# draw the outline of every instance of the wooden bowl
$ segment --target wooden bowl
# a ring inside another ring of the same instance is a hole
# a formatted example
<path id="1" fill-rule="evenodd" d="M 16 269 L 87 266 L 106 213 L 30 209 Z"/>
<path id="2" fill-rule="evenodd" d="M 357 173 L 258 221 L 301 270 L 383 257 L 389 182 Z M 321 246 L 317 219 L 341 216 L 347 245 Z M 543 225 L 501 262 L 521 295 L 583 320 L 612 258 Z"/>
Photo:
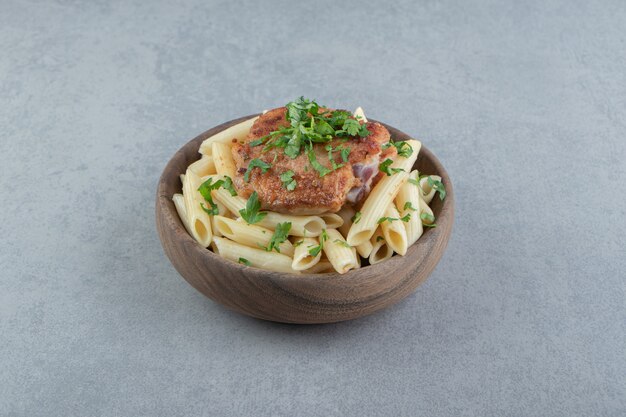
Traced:
<path id="1" fill-rule="evenodd" d="M 201 134 L 182 147 L 166 165 L 159 182 L 156 199 L 156 223 L 164 251 L 179 273 L 197 290 L 211 299 L 231 309 L 256 318 L 285 323 L 328 323 L 352 319 L 369 314 L 394 304 L 413 292 L 429 275 L 440 259 L 446 247 L 451 234 L 454 212 L 454 195 L 451 182 L 445 169 L 437 159 L 426 147 L 422 146 L 415 167 L 421 172 L 441 176 L 448 195 L 443 202 L 436 196 L 432 201 L 431 207 L 436 217 L 437 228 L 426 228 L 421 238 L 410 248 L 405 256 L 395 256 L 384 262 L 354 270 L 342 275 L 336 273 L 318 274 L 295 274 L 272 272 L 246 266 L 226 260 L 199 245 L 187 232 L 180 220 L 172 200 L 173 193 L 181 193 L 180 174 L 185 172 L 188 165 L 199 158 L 198 148 L 203 140 L 235 124 L 255 116 L 251 115 L 224 123 Z M 404 140 L 410 138 L 406 134 L 385 124 L 394 140 Z"/>

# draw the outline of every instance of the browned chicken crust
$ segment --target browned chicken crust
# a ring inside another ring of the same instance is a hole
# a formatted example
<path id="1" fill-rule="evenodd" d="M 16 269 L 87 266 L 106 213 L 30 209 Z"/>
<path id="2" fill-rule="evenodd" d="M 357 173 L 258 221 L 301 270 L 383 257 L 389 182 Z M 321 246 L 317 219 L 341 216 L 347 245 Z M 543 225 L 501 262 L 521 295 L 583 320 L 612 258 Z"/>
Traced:
<path id="1" fill-rule="evenodd" d="M 235 185 L 240 195 L 247 198 L 256 190 L 262 209 L 291 214 L 319 214 L 327 212 L 336 212 L 345 204 L 358 204 L 363 201 L 379 174 L 378 165 L 385 157 L 394 158 L 397 150 L 392 146 L 384 150 L 380 147 L 391 139 L 387 129 L 379 123 L 367 122 L 366 127 L 371 134 L 363 138 L 359 137 L 348 140 L 337 138 L 328 143 L 313 145 L 318 162 L 330 169 L 331 165 L 325 146 L 329 144 L 335 148 L 341 145 L 351 148 L 347 163 L 343 162 L 339 152 L 334 152 L 332 156 L 336 164 L 345 163 L 343 167 L 333 171 L 322 177 L 312 166 L 304 151 L 294 159 L 284 154 L 283 148 L 275 148 L 262 153 L 263 146 L 250 147 L 249 142 L 262 137 L 282 126 L 289 126 L 286 116 L 286 107 L 281 107 L 267 112 L 259 117 L 252 127 L 244 144 L 233 143 L 232 153 L 236 167 Z M 250 161 L 256 157 L 272 166 L 265 174 L 258 168 L 253 168 L 250 173 L 248 182 L 244 182 L 244 175 Z M 289 170 L 293 171 L 297 187 L 292 191 L 286 190 L 279 176 Z"/>

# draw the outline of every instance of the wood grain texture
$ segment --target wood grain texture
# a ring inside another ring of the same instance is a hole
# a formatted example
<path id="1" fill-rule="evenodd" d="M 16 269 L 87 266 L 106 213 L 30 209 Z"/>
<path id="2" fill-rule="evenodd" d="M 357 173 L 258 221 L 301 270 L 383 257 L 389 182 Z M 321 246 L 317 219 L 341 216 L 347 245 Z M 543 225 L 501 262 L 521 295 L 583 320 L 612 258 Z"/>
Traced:
<path id="1" fill-rule="evenodd" d="M 433 154 L 423 145 L 414 167 L 422 173 L 440 175 L 447 191 L 447 197 L 442 203 L 439 198 L 434 198 L 431 206 L 437 219 L 437 228 L 426 228 L 421 238 L 410 248 L 405 256 L 394 256 L 389 260 L 372 266 L 368 266 L 342 274 L 296 275 L 266 271 L 230 262 L 202 247 L 187 233 L 179 218 L 172 201 L 173 194 L 181 192 L 179 174 L 185 172 L 187 166 L 199 158 L 198 148 L 203 139 L 255 115 L 251 115 L 230 121 L 206 131 L 189 142 L 176 153 L 165 168 L 159 182 L 156 199 L 156 224 L 165 253 L 178 271 L 193 287 L 211 299 L 231 309 L 256 318 L 287 323 L 328 323 L 352 319 L 369 314 L 394 304 L 413 292 L 430 274 L 443 254 L 451 234 L 454 217 L 454 193 L 448 174 Z M 407 140 L 410 136 L 386 124 L 394 140 Z"/>

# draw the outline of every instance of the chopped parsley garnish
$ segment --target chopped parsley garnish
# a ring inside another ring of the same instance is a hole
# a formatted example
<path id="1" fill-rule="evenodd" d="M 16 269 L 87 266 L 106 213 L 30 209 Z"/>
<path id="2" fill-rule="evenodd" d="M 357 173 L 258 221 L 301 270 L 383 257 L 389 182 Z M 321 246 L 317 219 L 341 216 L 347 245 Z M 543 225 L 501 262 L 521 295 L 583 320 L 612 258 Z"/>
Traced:
<path id="1" fill-rule="evenodd" d="M 270 251 L 275 250 L 280 254 L 280 247 L 279 249 L 280 244 L 286 241 L 290 230 L 292 225 L 291 222 L 287 222 L 283 223 L 278 223 L 274 232 L 273 236 L 272 236 L 268 245 L 265 249 L 269 252 Z"/>
<path id="2" fill-rule="evenodd" d="M 280 179 L 284 188 L 285 188 L 289 191 L 293 191 L 296 188 L 297 184 L 296 180 L 293 178 L 294 174 L 294 173 L 291 169 L 280 174 Z"/>
<path id="3" fill-rule="evenodd" d="M 232 196 L 236 196 L 237 194 L 236 190 L 234 189 L 232 181 L 230 177 L 226 176 L 225 177 L 214 182 L 212 177 L 203 182 L 198 189 L 198 191 L 202 196 L 209 204 L 209 209 L 202 203 L 200 203 L 201 208 L 209 215 L 219 215 L 219 210 L 217 204 L 213 200 L 212 196 L 211 191 L 219 189 L 220 187 L 224 188 L 229 191 Z"/>
<path id="4" fill-rule="evenodd" d="M 311 256 L 315 257 L 319 254 L 322 249 L 324 245 L 324 244 L 328 238 L 328 236 L 326 232 L 326 229 L 323 229 L 322 233 L 320 236 L 318 245 L 310 247 L 308 251 L 310 255 Z"/>
<path id="5" fill-rule="evenodd" d="M 394 161 L 390 159 L 386 159 L 381 163 L 379 165 L 379 170 L 384 173 L 388 176 L 390 176 L 398 172 L 400 172 L 404 171 L 403 169 L 399 168 L 391 168 L 390 166 L 393 162 Z"/>
<path id="6" fill-rule="evenodd" d="M 433 179 L 431 175 L 423 175 L 419 177 L 419 182 L 426 177 L 428 185 L 438 193 L 439 193 L 440 200 L 444 200 L 446 196 L 446 192 L 445 188 L 443 184 L 440 180 Z M 408 180 L 413 184 L 415 184 L 421 187 L 417 181 L 413 180 Z"/>
<path id="7" fill-rule="evenodd" d="M 408 213 L 404 216 L 399 218 L 386 217 L 382 217 L 378 219 L 377 224 L 380 224 L 386 221 L 391 222 L 400 220 L 404 222 L 408 222 L 410 219 L 412 214 Z"/>
<path id="8" fill-rule="evenodd" d="M 376 242 L 383 241 L 384 241 L 384 237 L 382 236 L 377 236 L 376 241 Z"/>
<path id="9" fill-rule="evenodd" d="M 299 246 L 304 243 L 304 240 L 300 240 L 298 241 L 293 244 L 294 248 Z"/>
<path id="10" fill-rule="evenodd" d="M 427 227 L 436 227 L 436 224 L 434 223 L 435 219 L 435 217 L 428 213 L 424 212 L 420 214 L 420 217 L 422 220 L 423 225 Z M 426 223 L 423 221 L 427 221 L 431 223 Z"/>
<path id="11" fill-rule="evenodd" d="M 418 187 L 420 187 L 420 184 L 418 180 L 411 178 L 410 179 L 409 177 L 408 182 Z"/>
<path id="12" fill-rule="evenodd" d="M 258 195 L 255 190 L 250 196 L 246 204 L 246 208 L 239 211 L 242 218 L 249 224 L 258 223 L 266 217 L 267 213 L 259 211 L 261 206 L 260 202 L 258 200 Z"/>
<path id="13" fill-rule="evenodd" d="M 367 137 L 370 133 L 366 126 L 353 117 L 351 113 L 343 110 L 327 110 L 314 101 L 301 98 L 286 104 L 286 119 L 289 123 L 289 127 L 283 126 L 265 136 L 250 142 L 250 146 L 257 146 L 264 144 L 263 152 L 278 147 L 284 148 L 284 153 L 293 159 L 297 157 L 305 150 L 308 154 L 309 161 L 322 177 L 331 171 L 317 162 L 315 155 L 310 153 L 314 143 L 327 143 L 336 138 L 348 140 L 352 138 Z M 349 150 L 341 152 L 342 160 L 346 163 Z"/>
<path id="14" fill-rule="evenodd" d="M 352 216 L 351 220 L 353 224 L 357 224 L 361 219 L 362 213 L 358 211 L 353 215 L 355 216 Z"/>
<path id="15" fill-rule="evenodd" d="M 245 182 L 249 182 L 249 176 L 253 168 L 257 167 L 261 169 L 262 173 L 266 173 L 271 167 L 271 165 L 257 158 L 253 158 L 250 162 L 244 175 L 244 180 Z"/>
<path id="16" fill-rule="evenodd" d="M 403 210 L 407 210 L 416 211 L 418 210 L 414 207 L 410 201 L 406 201 L 404 205 Z"/>
<path id="17" fill-rule="evenodd" d="M 328 155 L 329 161 L 330 161 L 332 166 L 332 170 L 336 170 L 344 166 L 344 164 L 337 164 L 334 159 L 332 153 L 344 148 L 341 145 L 336 148 L 334 148 L 330 145 L 326 145 L 324 149 L 328 151 Z"/>
<path id="18" fill-rule="evenodd" d="M 348 162 L 348 158 L 350 154 L 351 150 L 350 148 L 343 148 L 341 146 L 337 149 L 341 148 L 341 156 L 343 163 Z"/>
<path id="19" fill-rule="evenodd" d="M 317 161 L 314 149 L 311 147 L 307 152 L 308 158 L 313 168 L 319 173 L 320 177 L 322 177 L 332 172 L 332 170 L 324 166 L 318 161 Z"/>
<path id="20" fill-rule="evenodd" d="M 248 266 L 252 266 L 251 262 L 245 258 L 241 257 L 238 259 L 238 263 Z"/>
<path id="21" fill-rule="evenodd" d="M 351 248 L 351 247 L 346 241 L 339 239 L 335 239 L 333 242 L 338 244 L 347 248 Z"/>
<path id="22" fill-rule="evenodd" d="M 413 149 L 410 144 L 404 141 L 400 141 L 396 142 L 392 140 L 390 140 L 390 141 L 382 146 L 383 150 L 393 146 L 396 148 L 398 155 L 407 158 L 411 156 L 413 152 Z"/>

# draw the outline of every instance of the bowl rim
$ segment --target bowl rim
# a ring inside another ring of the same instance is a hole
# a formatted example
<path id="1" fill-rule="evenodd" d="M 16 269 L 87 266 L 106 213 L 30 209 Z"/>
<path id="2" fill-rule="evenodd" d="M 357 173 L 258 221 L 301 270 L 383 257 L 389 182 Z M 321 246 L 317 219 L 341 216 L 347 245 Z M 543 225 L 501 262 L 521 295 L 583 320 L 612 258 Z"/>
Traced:
<path id="1" fill-rule="evenodd" d="M 167 162 L 160 176 L 156 196 L 156 212 L 160 219 L 161 223 L 176 228 L 175 232 L 188 242 L 180 244 L 196 252 L 193 256 L 208 257 L 211 262 L 220 263 L 243 274 L 257 276 L 260 280 L 270 277 L 278 283 L 283 282 L 288 283 L 294 280 L 301 281 L 312 281 L 359 278 L 366 271 L 370 277 L 388 273 L 391 267 L 402 267 L 402 261 L 412 255 L 416 255 L 416 247 L 421 243 L 428 246 L 443 246 L 442 251 L 433 251 L 424 255 L 424 259 L 429 256 L 441 257 L 449 238 L 454 220 L 454 195 L 452 183 L 446 170 L 438 159 L 423 143 L 413 169 L 417 169 L 419 159 L 428 158 L 434 166 L 436 172 L 431 175 L 440 175 L 446 188 L 446 198 L 442 201 L 436 217 L 438 227 L 425 229 L 419 240 L 412 245 L 403 257 L 396 254 L 386 261 L 351 270 L 343 274 L 337 272 L 310 274 L 303 273 L 299 274 L 273 271 L 243 265 L 226 259 L 197 243 L 187 231 L 181 221 L 172 200 L 172 196 L 166 190 L 170 181 L 179 181 L 179 175 L 185 172 L 174 173 L 171 168 L 183 160 L 185 168 L 194 161 L 200 159 L 201 154 L 197 151 L 201 142 L 205 139 L 233 125 L 263 114 L 256 113 L 227 121 L 205 131 L 185 143 Z M 387 128 L 393 140 L 405 140 L 412 137 L 392 126 L 368 117 L 369 122 L 378 122 Z M 196 146 L 194 154 L 198 157 L 189 161 L 186 156 L 188 151 L 192 146 Z M 438 263 L 440 259 L 435 259 L 434 264 Z"/>

